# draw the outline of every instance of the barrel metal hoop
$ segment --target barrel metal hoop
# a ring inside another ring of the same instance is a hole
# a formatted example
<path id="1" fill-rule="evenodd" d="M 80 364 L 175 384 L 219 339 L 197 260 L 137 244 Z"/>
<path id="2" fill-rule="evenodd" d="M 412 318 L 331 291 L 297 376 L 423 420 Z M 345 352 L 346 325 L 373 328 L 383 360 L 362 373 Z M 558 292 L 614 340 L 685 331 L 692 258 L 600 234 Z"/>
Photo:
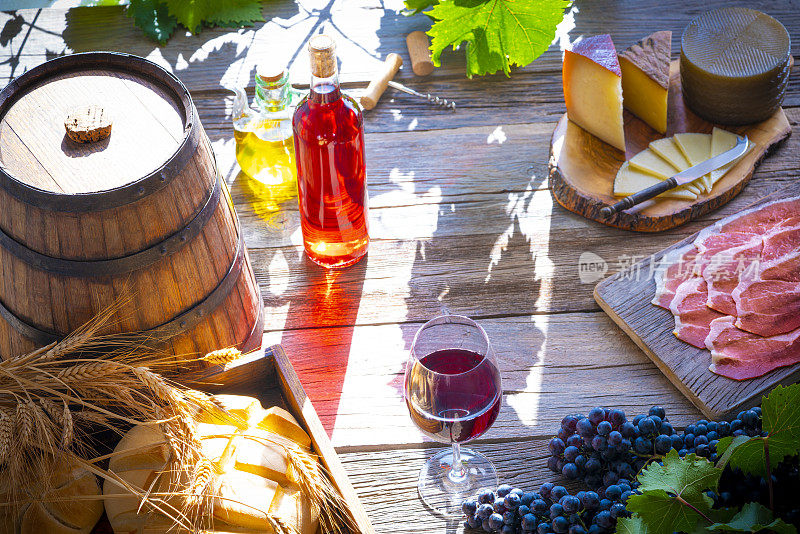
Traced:
<path id="1" fill-rule="evenodd" d="M 18 317 L 0 301 L 0 317 L 6 320 L 13 329 L 38 346 L 44 346 L 57 341 L 62 338 L 54 333 L 42 330 L 29 324 Z"/>
<path id="2" fill-rule="evenodd" d="M 245 247 L 240 233 L 237 244 L 236 255 L 227 273 L 219 283 L 201 302 L 169 321 L 153 328 L 144 331 L 148 338 L 158 341 L 164 341 L 188 331 L 197 325 L 202 320 L 212 314 L 227 297 L 235 286 L 243 269 L 246 256 Z M 16 331 L 36 344 L 43 346 L 59 340 L 63 337 L 51 332 L 47 332 L 29 324 L 18 317 L 0 302 L 0 314 Z M 263 316 L 259 302 L 259 315 L 253 330 L 242 346 L 254 343 L 254 335 L 258 335 L 263 328 Z"/>
<path id="3" fill-rule="evenodd" d="M 218 172 L 215 182 L 206 202 L 187 225 L 179 231 L 163 240 L 141 251 L 122 257 L 110 259 L 82 261 L 57 258 L 34 251 L 0 230 L 0 245 L 28 265 L 46 272 L 66 276 L 86 278 L 93 277 L 121 275 L 145 268 L 177 252 L 199 235 L 215 213 L 222 194 L 222 179 Z"/>
<path id="4" fill-rule="evenodd" d="M 32 86 L 54 74 L 75 70 L 87 66 L 137 72 L 156 84 L 166 87 L 174 93 L 183 108 L 184 130 L 182 142 L 167 162 L 146 176 L 123 186 L 108 190 L 88 193 L 66 194 L 43 190 L 22 182 L 12 176 L 8 170 L 0 164 L 0 189 L 4 190 L 24 203 L 57 212 L 95 212 L 125 206 L 154 193 L 165 187 L 184 169 L 196 152 L 201 142 L 202 131 L 196 109 L 186 88 L 178 78 L 153 62 L 134 55 L 112 52 L 87 52 L 58 57 L 32 68 L 9 83 L 0 93 L 0 119 L 16 100 L 15 96 L 24 88 Z"/>
<path id="5" fill-rule="evenodd" d="M 227 273 L 215 288 L 199 303 L 170 321 L 146 331 L 153 334 L 153 339 L 169 339 L 192 328 L 205 318 L 211 315 L 228 296 L 236 284 L 242 271 L 246 256 L 246 251 L 241 232 L 237 242 L 236 255 Z"/>

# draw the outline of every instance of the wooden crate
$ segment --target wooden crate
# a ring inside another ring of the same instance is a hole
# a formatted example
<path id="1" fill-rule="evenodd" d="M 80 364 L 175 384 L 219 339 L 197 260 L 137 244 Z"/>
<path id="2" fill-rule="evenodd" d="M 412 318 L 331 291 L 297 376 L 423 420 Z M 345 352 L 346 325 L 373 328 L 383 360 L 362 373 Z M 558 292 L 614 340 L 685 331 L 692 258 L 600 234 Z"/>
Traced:
<path id="1" fill-rule="evenodd" d="M 264 407 L 279 405 L 291 412 L 312 438 L 313 449 L 330 475 L 332 481 L 344 498 L 362 534 L 374 534 L 374 530 L 364 508 L 343 467 L 313 406 L 307 396 L 291 364 L 280 345 L 274 345 L 247 355 L 244 359 L 225 366 L 216 366 L 192 376 L 191 386 L 216 394 L 232 394 L 252 396 L 260 400 Z"/>

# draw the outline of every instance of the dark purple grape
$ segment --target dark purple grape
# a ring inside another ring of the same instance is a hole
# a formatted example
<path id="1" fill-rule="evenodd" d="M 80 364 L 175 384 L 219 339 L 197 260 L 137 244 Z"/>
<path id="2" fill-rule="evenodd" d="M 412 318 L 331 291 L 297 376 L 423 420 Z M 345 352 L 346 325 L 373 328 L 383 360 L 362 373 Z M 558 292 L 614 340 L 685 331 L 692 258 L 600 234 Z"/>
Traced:
<path id="1" fill-rule="evenodd" d="M 479 505 L 476 512 L 476 516 L 481 520 L 486 519 L 494 512 L 492 505 L 484 503 Z"/>
<path id="2" fill-rule="evenodd" d="M 702 457 L 706 457 L 710 456 L 710 450 L 708 445 L 706 444 L 699 444 L 701 445 L 697 445 L 695 451 L 697 455 Z"/>
<path id="3" fill-rule="evenodd" d="M 634 439 L 637 435 L 637 428 L 633 423 L 629 422 L 624 422 L 620 427 L 620 432 L 624 437 L 628 439 Z"/>
<path id="4" fill-rule="evenodd" d="M 634 444 L 634 450 L 639 454 L 652 454 L 653 448 L 652 442 L 648 439 L 640 436 L 635 439 Z"/>
<path id="5" fill-rule="evenodd" d="M 551 526 L 549 522 L 540 522 L 536 528 L 536 530 L 537 534 L 547 534 L 551 533 Z M 527 532 L 529 531 L 524 531 Z"/>
<path id="6" fill-rule="evenodd" d="M 609 445 L 616 447 L 622 443 L 623 438 L 622 434 L 618 431 L 614 430 L 609 433 L 607 438 Z"/>
<path id="7" fill-rule="evenodd" d="M 616 428 L 617 428 L 626 422 L 626 416 L 624 411 L 620 409 L 612 409 L 609 415 L 608 421 Z"/>
<path id="8" fill-rule="evenodd" d="M 509 493 L 504 499 L 504 505 L 507 510 L 515 510 L 519 507 L 521 499 L 519 495 L 515 493 Z"/>
<path id="9" fill-rule="evenodd" d="M 719 438 L 719 434 L 715 431 L 709 431 L 705 436 L 709 441 L 709 442 L 720 439 Z"/>
<path id="10" fill-rule="evenodd" d="M 718 433 L 721 437 L 725 437 L 729 435 L 730 435 L 731 429 L 731 425 L 727 421 L 723 421 L 719 423 L 718 424 L 718 430 L 717 428 Z"/>
<path id="11" fill-rule="evenodd" d="M 614 484 L 619 481 L 619 477 L 616 472 L 611 471 L 607 471 L 603 476 L 603 485 L 607 487 Z"/>
<path id="12" fill-rule="evenodd" d="M 587 460 L 586 456 L 582 455 L 578 455 L 573 463 L 580 469 L 582 469 L 585 467 Z"/>
<path id="13" fill-rule="evenodd" d="M 653 415 L 658 416 L 661 420 L 665 419 L 666 415 L 665 410 L 663 407 L 659 406 L 654 406 L 650 408 L 648 415 L 653 416 Z"/>
<path id="14" fill-rule="evenodd" d="M 622 493 L 622 489 L 617 484 L 612 484 L 606 488 L 604 493 L 605 497 L 613 501 L 615 501 L 619 499 Z"/>
<path id="15" fill-rule="evenodd" d="M 557 437 L 555 437 L 550 440 L 548 447 L 550 451 L 553 455 L 559 455 L 563 453 L 565 448 L 565 445 L 563 440 Z"/>
<path id="16" fill-rule="evenodd" d="M 576 428 L 579 434 L 583 437 L 591 437 L 594 433 L 595 429 L 591 421 L 587 418 L 578 421 Z"/>
<path id="17" fill-rule="evenodd" d="M 691 448 L 694 447 L 695 441 L 695 435 L 691 433 L 686 433 L 683 437 L 684 446 L 687 448 Z"/>
<path id="18" fill-rule="evenodd" d="M 482 521 L 481 528 L 486 532 L 492 532 L 493 529 L 489 523 L 489 519 L 487 518 Z"/>
<path id="19" fill-rule="evenodd" d="M 661 426 L 663 424 L 663 420 L 659 417 L 656 415 L 652 415 L 648 417 L 653 421 L 653 422 L 655 426 L 655 432 L 660 432 Z"/>
<path id="20" fill-rule="evenodd" d="M 506 525 L 511 525 L 515 522 L 516 518 L 516 512 L 514 511 L 509 511 L 511 510 L 507 511 L 503 514 L 503 523 Z"/>
<path id="21" fill-rule="evenodd" d="M 517 508 L 516 513 L 519 517 L 521 517 L 531 512 L 531 508 L 527 505 L 522 504 L 524 505 L 521 505 Z"/>
<path id="22" fill-rule="evenodd" d="M 494 492 L 488 489 L 484 489 L 479 492 L 478 497 L 478 503 L 483 504 L 490 504 L 494 502 L 495 498 Z"/>
<path id="23" fill-rule="evenodd" d="M 567 534 L 569 527 L 569 523 L 568 518 L 559 516 L 553 519 L 551 523 L 553 530 L 556 534 Z"/>
<path id="24" fill-rule="evenodd" d="M 547 482 L 542 484 L 540 488 L 540 493 L 544 499 L 546 499 L 550 498 L 551 491 L 555 485 L 551 482 Z"/>
<path id="25" fill-rule="evenodd" d="M 648 417 L 645 417 L 639 421 L 638 428 L 641 434 L 646 435 L 652 434 L 656 429 L 656 425 L 652 418 Z"/>
<path id="26" fill-rule="evenodd" d="M 564 496 L 570 493 L 562 486 L 554 486 L 550 493 L 550 497 L 553 502 L 557 502 Z"/>
<path id="27" fill-rule="evenodd" d="M 522 496 L 521 498 L 520 496 L 520 505 L 523 506 L 529 506 L 536 497 L 536 493 L 534 492 L 524 492 Z"/>
<path id="28" fill-rule="evenodd" d="M 589 510 L 593 510 L 599 507 L 600 500 L 598 494 L 593 491 L 586 491 L 583 495 L 581 499 L 584 509 Z"/>
<path id="29" fill-rule="evenodd" d="M 663 422 L 660 429 L 661 433 L 665 435 L 670 436 L 674 435 L 675 433 L 673 426 L 669 423 L 667 422 Z"/>
<path id="30" fill-rule="evenodd" d="M 646 416 L 642 415 L 637 415 L 633 420 L 633 424 L 636 426 L 638 426 L 639 422 Z"/>
<path id="31" fill-rule="evenodd" d="M 572 415 L 567 415 L 562 419 L 561 424 L 561 428 L 570 433 L 575 433 L 576 427 L 578 420 L 576 416 Z"/>
<path id="32" fill-rule="evenodd" d="M 572 480 L 577 479 L 579 475 L 579 471 L 575 463 L 565 463 L 562 469 L 562 475 L 568 479 Z"/>
<path id="33" fill-rule="evenodd" d="M 619 517 L 627 517 L 627 513 L 625 505 L 621 503 L 614 503 L 610 509 L 609 512 L 612 518 L 616 519 Z"/>
<path id="34" fill-rule="evenodd" d="M 524 493 L 522 489 L 518 488 L 513 488 L 510 493 L 512 494 L 516 494 L 521 497 Z"/>
<path id="35" fill-rule="evenodd" d="M 607 436 L 611 432 L 613 428 L 610 422 L 606 421 L 601 421 L 597 426 L 597 433 L 602 436 Z"/>
<path id="36" fill-rule="evenodd" d="M 549 509 L 549 516 L 552 520 L 553 519 L 564 514 L 564 510 L 562 506 L 562 505 L 557 502 L 553 504 L 552 504 Z"/>
<path id="37" fill-rule="evenodd" d="M 533 509 L 536 513 L 541 514 L 545 513 L 548 509 L 547 502 L 543 499 L 535 499 L 532 504 Z"/>
<path id="38" fill-rule="evenodd" d="M 500 534 L 516 534 L 516 528 L 512 525 L 504 525 L 500 532 L 502 533 Z"/>
<path id="39" fill-rule="evenodd" d="M 492 506 L 495 513 L 501 514 L 505 512 L 506 508 L 504 504 L 504 498 L 502 498 L 498 497 L 494 502 Z"/>
<path id="40" fill-rule="evenodd" d="M 581 507 L 581 501 L 576 496 L 566 495 L 560 499 L 559 503 L 563 508 L 565 512 L 569 514 L 574 513 L 579 511 Z"/>
<path id="41" fill-rule="evenodd" d="M 707 445 L 709 441 L 708 437 L 705 435 L 699 435 L 695 437 L 694 442 L 694 446 L 697 447 L 700 445 Z"/>
<path id="42" fill-rule="evenodd" d="M 550 456 L 547 461 L 547 468 L 554 472 L 560 472 L 557 464 L 559 460 L 559 458 L 554 456 Z"/>
<path id="43" fill-rule="evenodd" d="M 469 499 L 462 502 L 462 511 L 464 515 L 468 517 L 476 513 L 478 504 L 476 500 Z"/>
<path id="44" fill-rule="evenodd" d="M 684 433 L 687 434 L 695 434 L 695 430 L 696 430 L 694 425 L 689 425 L 685 428 Z"/>
<path id="45" fill-rule="evenodd" d="M 609 511 L 603 510 L 596 515 L 594 519 L 595 523 L 602 528 L 607 529 L 613 528 L 615 522 Z M 610 504 L 609 507 L 610 510 Z"/>
<path id="46" fill-rule="evenodd" d="M 632 493 L 633 492 L 629 490 L 623 492 L 620 498 L 620 500 L 622 503 L 626 503 L 628 499 Z"/>
<path id="47" fill-rule="evenodd" d="M 602 465 L 600 461 L 595 458 L 589 458 L 585 465 L 585 469 L 587 473 L 597 473 L 602 469 Z"/>
<path id="48" fill-rule="evenodd" d="M 662 434 L 657 436 L 654 442 L 655 451 L 657 454 L 666 455 L 672 447 L 672 441 L 670 437 L 666 435 Z"/>
<path id="49" fill-rule="evenodd" d="M 570 462 L 574 462 L 575 458 L 579 455 L 579 451 L 578 447 L 573 446 L 569 446 L 564 449 L 563 455 L 564 453 L 564 459 Z"/>
<path id="50" fill-rule="evenodd" d="M 499 530 L 503 525 L 503 516 L 497 513 L 492 513 L 488 519 L 489 526 L 494 530 Z"/>
<path id="51" fill-rule="evenodd" d="M 595 426 L 605 419 L 605 410 L 599 407 L 595 407 L 589 411 L 588 416 L 588 420 Z"/>
<path id="52" fill-rule="evenodd" d="M 602 451 L 607 449 L 608 445 L 607 441 L 605 437 L 600 435 L 596 435 L 592 440 L 592 448 L 597 451 Z"/>
<path id="53" fill-rule="evenodd" d="M 579 447 L 583 444 L 583 440 L 582 437 L 577 434 L 572 434 L 574 435 L 569 436 L 565 442 L 565 445 L 568 447 L 572 446 Z"/>
<path id="54" fill-rule="evenodd" d="M 684 441 L 682 437 L 678 434 L 673 434 L 670 436 L 671 444 L 671 448 L 673 448 L 677 450 L 680 450 L 684 445 Z"/>
<path id="55" fill-rule="evenodd" d="M 707 432 L 707 427 L 705 424 L 699 423 L 695 425 L 695 432 L 694 432 L 696 436 L 705 435 Z"/>
<path id="56" fill-rule="evenodd" d="M 510 493 L 513 488 L 511 485 L 507 484 L 501 484 L 497 489 L 495 494 L 499 497 L 504 497 Z"/>
<path id="57" fill-rule="evenodd" d="M 586 531 L 582 525 L 578 524 L 573 524 L 569 526 L 568 534 L 586 534 Z"/>

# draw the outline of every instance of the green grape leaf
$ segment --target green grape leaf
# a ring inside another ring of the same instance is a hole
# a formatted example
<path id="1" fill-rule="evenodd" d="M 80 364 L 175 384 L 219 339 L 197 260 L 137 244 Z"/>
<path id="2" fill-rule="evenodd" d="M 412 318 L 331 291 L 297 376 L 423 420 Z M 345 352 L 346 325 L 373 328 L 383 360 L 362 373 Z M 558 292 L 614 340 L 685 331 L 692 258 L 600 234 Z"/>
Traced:
<path id="1" fill-rule="evenodd" d="M 411 15 L 417 14 L 437 4 L 439 0 L 405 0 L 404 2 L 407 10 L 406 14 Z"/>
<path id="2" fill-rule="evenodd" d="M 646 525 L 638 515 L 634 515 L 629 518 L 619 518 L 617 521 L 616 534 L 648 534 L 648 530 Z"/>
<path id="3" fill-rule="evenodd" d="M 229 26 L 235 26 L 251 23 L 258 20 L 264 21 L 260 8 L 260 0 L 163 0 L 168 7 L 169 13 L 173 16 L 184 26 L 193 33 L 199 32 L 203 24 L 211 24 Z"/>
<path id="4" fill-rule="evenodd" d="M 771 469 L 786 457 L 800 454 L 800 384 L 795 384 L 788 387 L 778 386 L 767 396 L 762 399 L 762 427 L 767 433 L 767 437 L 756 436 L 739 443 L 729 457 L 729 462 L 732 467 L 737 467 L 746 473 L 766 476 L 766 458 L 768 450 Z M 718 454 L 724 456 L 733 442 L 730 438 L 724 438 L 718 445 Z"/>
<path id="5" fill-rule="evenodd" d="M 716 523 L 706 528 L 706 530 L 712 532 L 758 532 L 763 530 L 771 533 L 782 534 L 797 534 L 796 528 L 792 525 L 786 523 L 779 518 L 773 518 L 773 514 L 769 509 L 758 503 L 751 502 L 744 505 L 741 510 L 731 519 L 724 523 Z"/>
<path id="6" fill-rule="evenodd" d="M 139 27 L 147 36 L 163 45 L 170 37 L 177 26 L 177 20 L 168 11 L 167 6 L 159 0 L 131 0 L 126 11 L 127 16 L 133 18 L 135 26 Z"/>
<path id="7" fill-rule="evenodd" d="M 428 33 L 432 40 L 431 44 L 432 60 L 435 66 L 440 66 L 440 55 L 449 45 L 454 49 L 466 41 L 467 76 L 491 74 L 501 70 L 508 76 L 512 65 L 525 66 L 532 62 L 548 48 L 554 38 L 556 26 L 562 21 L 565 9 L 570 6 L 572 0 L 442 0 L 428 13 L 435 21 Z"/>
<path id="8" fill-rule="evenodd" d="M 265 20 L 262 12 L 261 0 L 238 0 L 227 3 L 221 3 L 218 10 L 208 18 L 205 22 L 219 26 L 230 27 L 251 26 L 255 22 L 262 22 Z"/>
<path id="9" fill-rule="evenodd" d="M 728 437 L 721 438 L 717 446 L 717 450 L 719 457 L 717 464 L 717 468 L 724 469 L 730 458 L 730 457 L 737 448 L 750 439 L 748 436 L 726 436 Z"/>
<path id="10" fill-rule="evenodd" d="M 691 532 L 702 518 L 709 518 L 712 513 L 712 503 L 704 493 L 707 490 L 717 491 L 718 484 L 722 471 L 704 458 L 691 454 L 682 459 L 673 448 L 663 459 L 663 466 L 654 461 L 646 467 L 638 477 L 641 495 L 631 495 L 627 502 L 627 509 L 640 517 L 646 526 L 648 534 L 670 534 L 675 531 L 684 531 Z"/>

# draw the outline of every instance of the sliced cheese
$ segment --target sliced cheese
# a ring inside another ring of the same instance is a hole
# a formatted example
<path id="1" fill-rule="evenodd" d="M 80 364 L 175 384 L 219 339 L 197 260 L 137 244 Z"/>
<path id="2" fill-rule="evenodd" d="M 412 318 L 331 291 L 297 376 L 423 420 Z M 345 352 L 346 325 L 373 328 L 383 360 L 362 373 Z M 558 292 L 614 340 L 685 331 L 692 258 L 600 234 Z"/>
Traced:
<path id="1" fill-rule="evenodd" d="M 711 143 L 712 158 L 734 147 L 737 141 L 737 135 L 733 133 L 723 129 L 715 127 L 712 132 Z M 752 141 L 748 141 L 748 148 L 742 156 L 720 168 L 715 170 L 710 173 L 711 187 L 716 183 L 753 148 L 754 144 Z"/>
<path id="2" fill-rule="evenodd" d="M 657 131 L 664 134 L 667 128 L 667 109 L 672 31 L 665 30 L 653 33 L 619 54 L 622 77 L 623 103 L 624 107 L 640 118 Z"/>
<path id="3" fill-rule="evenodd" d="M 683 155 L 672 137 L 655 140 L 650 143 L 649 148 L 656 154 L 663 159 L 668 162 L 680 172 L 689 168 L 691 165 L 684 155 Z M 687 188 L 699 195 L 701 191 L 699 184 L 700 178 L 687 185 Z"/>
<path id="4" fill-rule="evenodd" d="M 699 164 L 711 157 L 711 137 L 709 134 L 697 133 L 681 133 L 674 136 L 675 141 L 681 151 L 692 166 Z M 708 193 L 711 189 L 710 175 L 705 175 L 697 182 L 702 184 L 704 191 Z"/>
<path id="5" fill-rule="evenodd" d="M 625 143 L 623 123 L 623 100 L 621 80 L 622 75 L 615 48 L 610 36 L 606 34 L 586 38 L 573 45 L 572 49 L 565 51 L 562 70 L 563 89 L 568 118 L 575 123 L 596 137 L 620 150 L 625 151 Z"/>
<path id="6" fill-rule="evenodd" d="M 677 168 L 651 150 L 646 149 L 628 160 L 631 168 L 645 172 L 663 180 L 667 179 L 684 169 Z M 693 183 L 684 186 L 689 190 L 696 194 L 700 194 L 700 190 Z"/>
<path id="7" fill-rule="evenodd" d="M 620 168 L 616 176 L 614 183 L 614 196 L 621 197 L 630 195 L 663 181 L 649 174 L 630 168 L 629 163 L 625 162 Z M 684 188 L 685 186 L 662 193 L 658 198 L 673 198 L 685 200 L 693 200 L 697 198 L 696 194 Z"/>

